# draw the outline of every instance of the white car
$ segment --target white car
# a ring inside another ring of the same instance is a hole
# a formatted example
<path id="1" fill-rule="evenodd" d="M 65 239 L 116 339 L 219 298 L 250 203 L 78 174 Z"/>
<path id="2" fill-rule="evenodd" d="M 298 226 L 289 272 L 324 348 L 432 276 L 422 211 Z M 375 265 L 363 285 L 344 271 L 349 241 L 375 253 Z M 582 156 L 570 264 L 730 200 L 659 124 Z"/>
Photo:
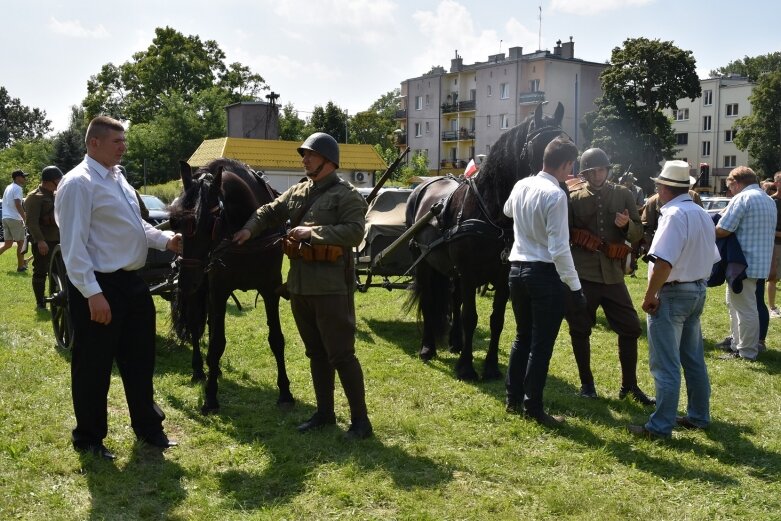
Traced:
<path id="1" fill-rule="evenodd" d="M 727 197 L 713 196 L 703 196 L 702 198 L 703 208 L 711 215 L 717 214 L 727 207 L 731 198 Z"/>

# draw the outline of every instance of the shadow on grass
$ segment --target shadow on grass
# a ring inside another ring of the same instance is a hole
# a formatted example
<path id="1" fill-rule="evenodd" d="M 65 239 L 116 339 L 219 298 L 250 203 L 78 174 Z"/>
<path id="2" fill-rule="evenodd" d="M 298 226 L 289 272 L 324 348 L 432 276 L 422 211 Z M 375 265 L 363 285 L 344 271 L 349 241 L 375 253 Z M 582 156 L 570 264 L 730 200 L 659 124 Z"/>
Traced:
<path id="1" fill-rule="evenodd" d="M 251 470 L 235 468 L 245 465 L 220 465 L 225 470 L 215 470 L 223 496 L 231 499 L 225 503 L 235 509 L 244 510 L 261 509 L 291 500 L 306 490 L 308 480 L 320 474 L 323 466 L 329 467 L 329 472 L 334 470 L 331 464 L 342 466 L 354 465 L 363 471 L 380 471 L 386 473 L 396 487 L 404 489 L 433 488 L 452 479 L 452 472 L 446 467 L 426 457 L 414 456 L 397 447 L 386 445 L 377 437 L 355 442 L 344 439 L 344 431 L 339 427 L 327 427 L 318 431 L 302 434 L 296 431 L 296 425 L 310 416 L 315 411 L 312 406 L 298 404 L 294 412 L 281 410 L 276 406 L 277 391 L 249 382 L 247 386 L 228 378 L 221 378 L 221 409 L 219 415 L 205 417 L 173 396 L 166 397 L 171 406 L 178 408 L 193 421 L 233 439 L 237 443 L 251 448 L 253 454 L 262 454 L 267 463 Z M 339 423 L 348 423 L 343 417 Z"/>
<path id="2" fill-rule="evenodd" d="M 91 497 L 90 520 L 116 519 L 120 516 L 127 519 L 169 519 L 171 513 L 187 495 L 180 485 L 185 473 L 180 465 L 165 458 L 159 450 L 137 443 L 133 446 L 133 452 L 127 465 L 120 469 L 110 462 L 98 459 L 91 455 L 80 455 L 81 463 Z"/>

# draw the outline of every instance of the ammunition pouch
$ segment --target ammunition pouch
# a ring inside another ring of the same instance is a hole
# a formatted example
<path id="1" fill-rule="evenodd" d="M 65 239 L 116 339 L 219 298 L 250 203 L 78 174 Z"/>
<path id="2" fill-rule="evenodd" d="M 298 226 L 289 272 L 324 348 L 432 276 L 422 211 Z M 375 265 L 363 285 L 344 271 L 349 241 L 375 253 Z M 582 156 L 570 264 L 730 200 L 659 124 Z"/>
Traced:
<path id="1" fill-rule="evenodd" d="M 608 258 L 616 260 L 625 260 L 632 251 L 632 247 L 624 243 L 614 243 L 610 244 L 604 243 L 600 249 Z"/>
<path id="2" fill-rule="evenodd" d="M 602 245 L 602 240 L 598 237 L 587 230 L 576 228 L 572 228 L 570 234 L 570 243 L 592 253 L 598 251 Z"/>
<path id="3" fill-rule="evenodd" d="M 334 263 L 344 256 L 344 248 L 338 245 L 318 244 L 310 244 L 306 242 L 301 242 L 285 237 L 283 240 L 283 250 L 290 260 L 302 260 L 306 262 L 329 262 Z"/>

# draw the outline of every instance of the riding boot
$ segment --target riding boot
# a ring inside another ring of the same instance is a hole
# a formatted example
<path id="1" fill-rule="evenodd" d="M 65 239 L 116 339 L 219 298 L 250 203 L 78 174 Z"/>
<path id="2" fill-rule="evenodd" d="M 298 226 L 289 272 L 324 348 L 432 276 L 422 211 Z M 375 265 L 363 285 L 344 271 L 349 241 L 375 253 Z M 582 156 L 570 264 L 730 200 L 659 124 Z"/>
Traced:
<path id="1" fill-rule="evenodd" d="M 582 386 L 594 386 L 594 380 L 592 372 L 590 368 L 590 340 L 588 336 L 571 336 L 571 341 L 573 352 L 577 366 L 580 380 Z"/>
<path id="2" fill-rule="evenodd" d="M 325 360 L 310 359 L 310 369 L 317 406 L 317 412 L 324 416 L 329 418 L 334 416 L 334 392 L 335 372 L 332 366 Z"/>
<path id="3" fill-rule="evenodd" d="M 622 387 L 627 389 L 637 387 L 637 381 L 636 370 L 638 353 L 637 342 L 637 338 L 626 336 L 619 336 L 618 341 L 618 353 L 622 376 Z"/>
<path id="4" fill-rule="evenodd" d="M 45 307 L 45 279 L 34 277 L 32 280 L 32 287 L 36 302 L 37 307 L 41 308 Z"/>
<path id="5" fill-rule="evenodd" d="M 351 360 L 341 365 L 338 369 L 339 377 L 351 410 L 351 419 L 353 423 L 367 419 L 368 415 L 365 399 L 365 390 L 363 373 L 359 361 L 353 356 Z"/>

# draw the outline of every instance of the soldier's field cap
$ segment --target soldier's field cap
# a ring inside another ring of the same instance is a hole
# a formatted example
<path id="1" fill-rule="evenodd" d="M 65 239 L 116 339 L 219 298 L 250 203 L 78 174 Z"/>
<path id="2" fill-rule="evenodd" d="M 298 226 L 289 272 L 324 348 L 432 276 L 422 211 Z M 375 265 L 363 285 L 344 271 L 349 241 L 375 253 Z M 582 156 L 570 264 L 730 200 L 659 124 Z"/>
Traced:
<path id="1" fill-rule="evenodd" d="M 19 176 L 26 177 L 29 175 L 21 170 L 16 170 L 12 172 L 12 179 L 14 179 Z"/>
<path id="2" fill-rule="evenodd" d="M 688 188 L 690 185 L 689 163 L 679 160 L 673 160 L 666 162 L 659 176 L 651 179 L 656 183 L 676 187 L 683 187 Z"/>
<path id="3" fill-rule="evenodd" d="M 63 174 L 61 170 L 56 166 L 52 165 L 46 167 L 42 170 L 41 177 L 41 181 L 54 181 L 62 178 Z"/>

